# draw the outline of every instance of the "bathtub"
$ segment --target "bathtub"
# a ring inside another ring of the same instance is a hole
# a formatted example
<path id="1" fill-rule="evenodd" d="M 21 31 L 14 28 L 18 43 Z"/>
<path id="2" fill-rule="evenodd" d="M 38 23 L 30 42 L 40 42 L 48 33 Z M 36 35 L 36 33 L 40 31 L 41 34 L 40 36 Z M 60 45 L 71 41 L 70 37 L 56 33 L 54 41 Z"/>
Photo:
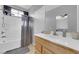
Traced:
<path id="1" fill-rule="evenodd" d="M 11 39 L 0 39 L 0 54 L 1 54 L 7 51 L 21 47 L 21 40 L 17 39 L 16 40 L 14 39 L 15 40 Z"/>

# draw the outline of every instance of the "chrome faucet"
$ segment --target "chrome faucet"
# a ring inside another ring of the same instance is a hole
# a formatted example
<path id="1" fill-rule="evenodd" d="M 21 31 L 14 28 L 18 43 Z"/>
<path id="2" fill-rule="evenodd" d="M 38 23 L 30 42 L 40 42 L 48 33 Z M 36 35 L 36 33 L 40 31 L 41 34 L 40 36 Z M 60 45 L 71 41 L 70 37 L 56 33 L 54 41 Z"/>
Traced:
<path id="1" fill-rule="evenodd" d="M 63 37 L 67 37 L 66 36 L 67 29 L 56 29 L 56 31 L 60 31 L 63 32 Z"/>

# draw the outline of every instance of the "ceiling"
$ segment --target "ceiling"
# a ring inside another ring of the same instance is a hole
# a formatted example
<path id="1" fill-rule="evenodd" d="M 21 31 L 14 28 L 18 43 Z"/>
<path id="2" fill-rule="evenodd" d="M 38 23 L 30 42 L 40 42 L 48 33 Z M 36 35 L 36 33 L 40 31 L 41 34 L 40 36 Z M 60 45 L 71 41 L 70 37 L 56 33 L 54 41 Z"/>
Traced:
<path id="1" fill-rule="evenodd" d="M 33 6 L 31 5 L 8 5 L 11 7 L 21 10 L 26 11 Z"/>
<path id="2" fill-rule="evenodd" d="M 9 5 L 12 7 L 20 10 L 27 11 L 30 13 L 33 13 L 42 7 L 44 5 Z"/>
<path id="3" fill-rule="evenodd" d="M 45 7 L 46 9 L 44 10 L 49 11 L 58 7 L 62 5 L 12 5 L 10 6 L 24 11 L 28 11 L 29 13 L 33 13 L 40 9 L 41 7 Z"/>
<path id="4" fill-rule="evenodd" d="M 18 6 L 27 10 L 31 13 L 35 11 L 36 11 L 42 7 L 45 7 L 45 10 L 48 11 L 49 11 L 58 7 L 62 5 L 43 5 L 45 6 L 41 5 L 18 5 Z"/>
<path id="5" fill-rule="evenodd" d="M 45 7 L 47 12 L 48 11 L 49 11 L 58 7 L 62 5 L 46 5 Z"/>
<path id="6" fill-rule="evenodd" d="M 17 5 L 17 6 L 27 10 L 31 8 L 33 6 L 31 5 Z"/>

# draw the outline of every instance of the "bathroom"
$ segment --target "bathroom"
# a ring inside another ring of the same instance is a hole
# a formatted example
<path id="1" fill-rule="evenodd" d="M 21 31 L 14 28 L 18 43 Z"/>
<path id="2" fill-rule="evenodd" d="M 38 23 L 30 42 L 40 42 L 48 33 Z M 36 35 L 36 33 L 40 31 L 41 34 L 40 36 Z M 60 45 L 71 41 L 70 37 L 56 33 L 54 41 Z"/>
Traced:
<path id="1" fill-rule="evenodd" d="M 68 48 L 74 48 L 78 50 L 79 48 L 78 46 L 74 47 L 73 46 L 77 44 L 74 43 L 78 43 L 79 42 L 78 39 L 79 39 L 78 35 L 79 30 L 79 26 L 78 23 L 79 25 L 78 17 L 79 11 L 77 11 L 79 8 L 79 6 L 75 5 L 0 5 L 0 54 L 32 54 L 30 53 L 34 54 L 35 52 L 35 50 L 36 46 L 35 48 L 33 47 L 37 44 L 35 44 L 35 36 L 39 36 L 42 37 L 43 35 L 43 34 L 48 35 L 50 36 L 49 40 L 52 36 L 52 35 L 56 36 L 62 39 L 64 37 L 68 38 L 67 41 L 69 38 L 69 43 L 71 40 L 70 39 L 72 38 L 76 40 L 74 41 L 73 39 L 72 41 L 75 42 L 70 44 L 69 45 L 71 45 L 71 46 Z M 60 45 L 64 45 L 63 43 L 61 44 L 58 43 Z M 26 27 L 29 29 L 24 28 Z M 48 39 L 47 37 L 44 38 Z M 27 20 L 27 21 L 25 20 L 26 18 Z M 39 33 L 44 33 L 42 34 L 41 34 Z M 76 42 L 77 39 L 78 42 Z M 67 46 L 68 44 L 68 42 L 67 44 L 66 42 Z M 58 41 L 59 41 L 58 39 L 57 43 Z M 29 19 L 31 20 L 28 20 Z M 71 44 L 72 44 L 74 45 L 72 45 Z M 16 52 L 18 53 L 15 53 Z"/>

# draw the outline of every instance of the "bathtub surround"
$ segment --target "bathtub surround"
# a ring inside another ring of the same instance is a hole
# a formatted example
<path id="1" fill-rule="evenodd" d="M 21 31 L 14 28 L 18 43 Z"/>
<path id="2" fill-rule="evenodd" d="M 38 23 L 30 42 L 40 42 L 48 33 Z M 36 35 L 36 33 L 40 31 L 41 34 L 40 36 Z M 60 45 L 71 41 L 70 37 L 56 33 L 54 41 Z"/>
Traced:
<path id="1" fill-rule="evenodd" d="M 0 53 L 4 53 L 6 51 L 18 48 L 21 46 L 21 18 L 15 17 L 4 15 L 4 22 L 6 25 L 4 30 L 1 26 L 0 28 L 0 32 L 3 31 L 7 32 L 5 34 L 6 38 L 1 38 L 0 39 Z M 0 38 L 2 36 L 2 34 L 0 34 Z M 2 20 L 1 18 L 0 20 Z M 1 22 L 1 24 L 2 24 L 2 23 Z"/>
<path id="2" fill-rule="evenodd" d="M 10 50 L 18 48 L 21 46 L 21 18 L 12 16 L 8 16 L 3 14 L 3 7 L 1 4 L 0 8 L 1 6 L 0 11 L 0 53 L 3 53 Z M 3 19 L 3 17 L 4 17 L 4 18 Z M 3 22 L 3 20 L 4 20 L 4 21 Z"/>

